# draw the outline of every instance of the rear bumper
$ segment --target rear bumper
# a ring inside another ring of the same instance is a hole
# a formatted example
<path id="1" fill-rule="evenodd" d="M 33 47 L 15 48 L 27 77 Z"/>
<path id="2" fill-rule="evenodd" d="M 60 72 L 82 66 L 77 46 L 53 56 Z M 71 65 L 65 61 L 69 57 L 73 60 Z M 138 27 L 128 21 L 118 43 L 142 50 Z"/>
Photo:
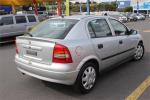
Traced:
<path id="1" fill-rule="evenodd" d="M 51 82 L 63 84 L 70 85 L 74 84 L 75 81 L 77 77 L 79 71 L 59 72 L 53 71 L 46 69 L 38 68 L 34 66 L 27 64 L 21 62 L 16 59 L 15 60 L 15 61 L 17 65 L 17 69 L 23 73 L 24 73 L 30 76 L 43 80 Z"/>

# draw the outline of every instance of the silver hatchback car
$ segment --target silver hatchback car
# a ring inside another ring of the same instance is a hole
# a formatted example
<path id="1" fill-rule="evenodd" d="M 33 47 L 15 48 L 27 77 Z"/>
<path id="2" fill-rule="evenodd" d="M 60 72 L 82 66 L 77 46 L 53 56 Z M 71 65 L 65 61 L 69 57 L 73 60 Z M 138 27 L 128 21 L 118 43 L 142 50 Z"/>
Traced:
<path id="1" fill-rule="evenodd" d="M 131 58 L 135 60 L 141 60 L 144 54 L 144 48 L 143 41 L 141 36 L 138 32 L 134 30 L 130 30 L 123 24 L 117 20 L 113 18 L 105 16 L 82 16 L 71 16 L 69 17 L 48 19 L 48 20 L 42 22 L 36 26 L 28 33 L 24 36 L 16 37 L 16 52 L 15 61 L 17 65 L 17 69 L 23 73 L 34 77 L 42 80 L 69 85 L 74 85 L 75 89 L 79 90 L 82 93 L 87 93 L 91 91 L 94 87 L 98 77 L 98 73 L 103 70 L 113 65 L 119 64 Z"/>

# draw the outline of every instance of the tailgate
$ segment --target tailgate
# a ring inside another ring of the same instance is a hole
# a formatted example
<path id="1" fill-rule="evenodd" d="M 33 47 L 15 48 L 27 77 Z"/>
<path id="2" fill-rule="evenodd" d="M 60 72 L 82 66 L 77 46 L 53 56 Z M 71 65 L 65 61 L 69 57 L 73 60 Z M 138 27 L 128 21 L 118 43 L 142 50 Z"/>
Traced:
<path id="1" fill-rule="evenodd" d="M 36 62 L 44 64 L 51 64 L 52 62 L 53 50 L 55 43 L 54 41 L 39 39 L 41 38 L 27 37 L 17 37 L 16 42 L 17 47 L 19 52 L 19 57 L 29 61 Z"/>

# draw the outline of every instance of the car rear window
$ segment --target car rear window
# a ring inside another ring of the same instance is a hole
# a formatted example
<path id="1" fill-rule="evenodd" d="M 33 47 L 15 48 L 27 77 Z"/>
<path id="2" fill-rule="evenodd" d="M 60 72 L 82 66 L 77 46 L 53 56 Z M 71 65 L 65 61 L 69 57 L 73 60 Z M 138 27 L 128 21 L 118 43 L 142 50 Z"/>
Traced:
<path id="1" fill-rule="evenodd" d="M 79 20 L 69 19 L 51 19 L 47 20 L 43 22 L 42 22 L 33 28 L 29 33 L 34 37 L 41 37 L 45 38 L 60 39 L 64 39 L 69 32 L 72 28 L 78 21 Z"/>
<path id="2" fill-rule="evenodd" d="M 15 16 L 16 22 L 18 24 L 27 23 L 26 18 L 25 16 Z"/>
<path id="3" fill-rule="evenodd" d="M 0 26 L 5 25 L 10 25 L 14 23 L 13 21 L 13 17 L 11 16 L 7 17 L 2 17 L 0 20 Z"/>
<path id="4" fill-rule="evenodd" d="M 36 20 L 35 16 L 31 15 L 29 15 L 28 17 L 27 15 L 29 22 L 36 22 Z"/>

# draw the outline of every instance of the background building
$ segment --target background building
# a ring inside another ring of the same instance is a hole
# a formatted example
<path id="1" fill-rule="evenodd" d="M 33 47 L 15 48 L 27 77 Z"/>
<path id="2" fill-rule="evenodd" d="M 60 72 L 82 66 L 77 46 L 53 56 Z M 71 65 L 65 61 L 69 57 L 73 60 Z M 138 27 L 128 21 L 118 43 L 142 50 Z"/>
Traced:
<path id="1" fill-rule="evenodd" d="M 147 13 L 147 15 L 150 11 L 150 0 L 132 0 L 131 3 L 132 6 L 134 11 L 135 12 L 139 11 L 140 12 Z"/>
<path id="2" fill-rule="evenodd" d="M 131 5 L 131 0 L 117 0 L 118 8 L 124 8 L 132 6 Z"/>

